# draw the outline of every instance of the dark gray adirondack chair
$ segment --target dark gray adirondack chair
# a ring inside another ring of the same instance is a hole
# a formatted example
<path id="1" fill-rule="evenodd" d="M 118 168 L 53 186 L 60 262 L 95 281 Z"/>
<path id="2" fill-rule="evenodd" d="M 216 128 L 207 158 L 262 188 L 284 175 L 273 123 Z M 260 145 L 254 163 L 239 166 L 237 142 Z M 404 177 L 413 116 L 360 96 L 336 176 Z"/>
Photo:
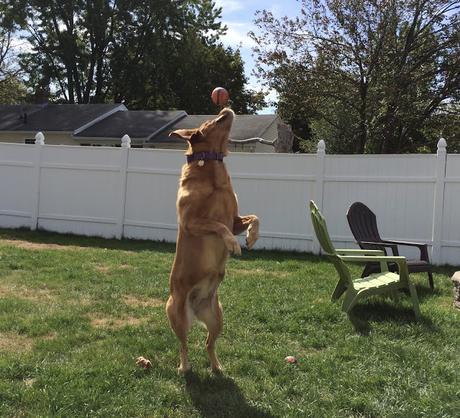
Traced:
<path id="1" fill-rule="evenodd" d="M 429 281 L 430 289 L 434 288 L 432 272 L 432 266 L 429 260 L 427 244 L 403 241 L 386 240 L 381 237 L 378 230 L 376 216 L 366 205 L 360 202 L 355 202 L 349 208 L 347 214 L 348 223 L 355 239 L 361 249 L 380 249 L 386 252 L 387 248 L 391 249 L 394 256 L 399 256 L 398 246 L 408 246 L 417 247 L 420 251 L 420 259 L 407 260 L 407 264 L 409 273 L 416 272 L 427 272 Z M 380 263 L 367 263 L 361 277 L 365 277 L 373 273 L 380 272 Z M 397 265 L 389 265 L 390 271 L 397 271 Z"/>

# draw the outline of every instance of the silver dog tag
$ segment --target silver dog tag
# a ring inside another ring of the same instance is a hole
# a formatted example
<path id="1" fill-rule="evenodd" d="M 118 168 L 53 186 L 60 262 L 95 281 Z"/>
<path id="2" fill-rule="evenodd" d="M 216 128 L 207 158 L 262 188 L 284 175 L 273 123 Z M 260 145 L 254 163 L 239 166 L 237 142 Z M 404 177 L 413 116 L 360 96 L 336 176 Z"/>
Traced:
<path id="1" fill-rule="evenodd" d="M 198 162 L 198 166 L 202 167 L 203 165 L 204 167 L 204 160 L 199 160 Z"/>

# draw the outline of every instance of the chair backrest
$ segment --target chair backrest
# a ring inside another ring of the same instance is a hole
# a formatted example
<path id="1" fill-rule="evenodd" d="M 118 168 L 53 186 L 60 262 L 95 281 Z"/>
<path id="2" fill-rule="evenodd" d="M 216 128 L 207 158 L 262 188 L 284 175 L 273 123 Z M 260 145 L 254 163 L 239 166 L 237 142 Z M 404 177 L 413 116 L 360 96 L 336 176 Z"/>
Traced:
<path id="1" fill-rule="evenodd" d="M 347 219 L 351 230 L 354 237 L 357 242 L 364 241 L 382 241 L 378 230 L 376 216 L 366 205 L 360 202 L 355 202 L 349 207 L 347 214 Z"/>
<path id="2" fill-rule="evenodd" d="M 323 250 L 329 255 L 335 254 L 336 252 L 329 235 L 324 217 L 319 210 L 315 202 L 311 200 L 310 203 L 310 211 L 312 222 L 315 232 L 317 238 Z"/>
<path id="3" fill-rule="evenodd" d="M 334 265 L 339 275 L 340 279 L 350 285 L 353 285 L 349 270 L 345 264 L 336 253 L 336 251 L 333 245 L 328 232 L 326 222 L 324 217 L 319 210 L 314 201 L 310 200 L 310 211 L 312 222 L 316 236 L 322 248 L 327 254 Z"/>

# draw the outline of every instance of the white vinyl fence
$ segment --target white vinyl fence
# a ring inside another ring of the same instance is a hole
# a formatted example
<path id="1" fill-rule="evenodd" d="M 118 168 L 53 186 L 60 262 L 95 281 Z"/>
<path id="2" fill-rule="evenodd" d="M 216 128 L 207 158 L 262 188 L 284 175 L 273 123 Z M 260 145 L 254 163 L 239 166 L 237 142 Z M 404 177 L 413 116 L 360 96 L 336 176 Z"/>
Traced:
<path id="1" fill-rule="evenodd" d="M 326 155 L 324 141 L 319 141 L 317 154 L 256 154 L 234 153 L 227 157 L 226 161 L 239 201 L 241 214 L 257 214 L 261 221 L 261 236 L 256 248 L 319 252 L 319 246 L 314 237 L 307 207 L 309 199 L 315 200 L 326 217 L 332 239 L 338 247 L 355 247 L 346 219 L 346 211 L 352 202 L 362 201 L 376 213 L 381 234 L 384 238 L 427 242 L 432 250 L 432 261 L 436 264 L 460 265 L 460 155 L 446 155 L 446 142 L 441 138 L 436 155 Z M 127 135 L 122 139 L 122 148 L 86 147 L 45 145 L 43 135 L 38 132 L 35 145 L 0 143 L 0 227 L 9 228 L 25 227 L 94 236 L 175 241 L 177 231 L 175 202 L 181 166 L 184 162 L 183 151 L 132 149 Z M 415 255 L 412 248 L 405 255 Z"/>

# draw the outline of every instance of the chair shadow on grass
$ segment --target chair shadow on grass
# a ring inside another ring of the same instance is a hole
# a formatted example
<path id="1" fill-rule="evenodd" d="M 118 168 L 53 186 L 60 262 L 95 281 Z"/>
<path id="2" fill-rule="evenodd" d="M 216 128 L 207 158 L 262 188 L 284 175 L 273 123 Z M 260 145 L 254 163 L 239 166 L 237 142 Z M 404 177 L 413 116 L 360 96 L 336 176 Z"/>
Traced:
<path id="1" fill-rule="evenodd" d="M 185 374 L 186 389 L 194 405 L 200 412 L 201 416 L 209 418 L 212 417 L 250 417 L 271 418 L 273 415 L 249 404 L 237 384 L 229 377 L 222 375 L 211 375 L 204 377 L 200 376 L 192 371 Z"/>
<path id="2" fill-rule="evenodd" d="M 371 322 L 406 324 L 421 325 L 427 332 L 434 333 L 439 331 L 438 327 L 434 324 L 430 318 L 423 314 L 423 307 L 420 320 L 416 321 L 412 306 L 407 304 L 402 305 L 401 302 L 406 296 L 403 292 L 399 297 L 399 302 L 390 301 L 389 299 L 374 299 L 367 301 L 363 301 L 357 304 L 351 311 L 348 316 L 356 332 L 362 335 L 369 335 L 372 329 Z"/>

